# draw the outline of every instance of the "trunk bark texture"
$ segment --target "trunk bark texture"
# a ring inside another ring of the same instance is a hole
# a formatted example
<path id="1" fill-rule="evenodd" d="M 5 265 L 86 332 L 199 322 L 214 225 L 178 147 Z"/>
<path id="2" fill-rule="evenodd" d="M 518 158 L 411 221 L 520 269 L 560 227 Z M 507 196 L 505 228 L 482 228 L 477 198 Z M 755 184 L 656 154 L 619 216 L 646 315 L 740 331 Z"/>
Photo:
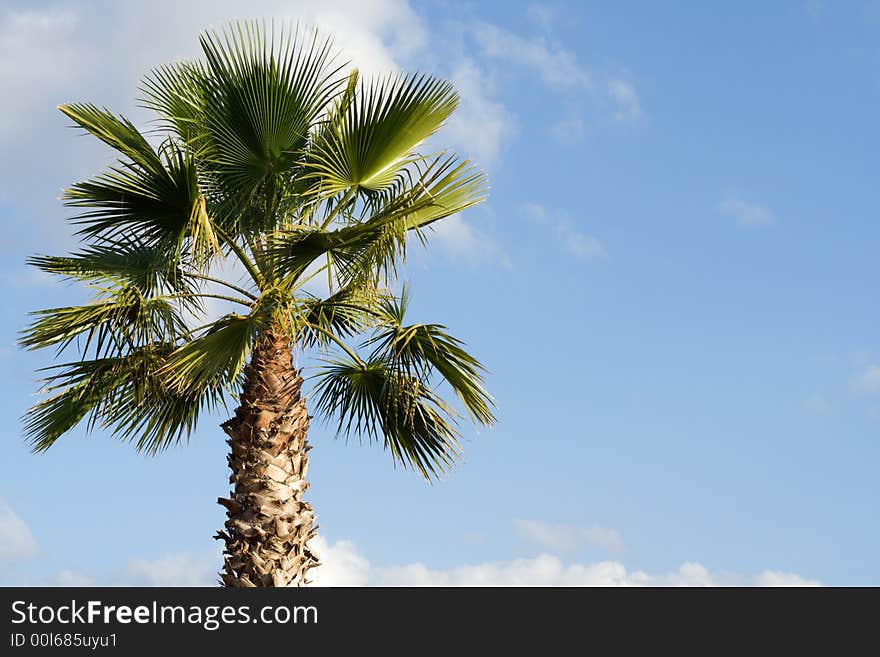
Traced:
<path id="1" fill-rule="evenodd" d="M 249 364 L 245 369 L 245 383 L 235 416 L 220 426 L 228 433 L 230 482 L 235 486 L 229 497 L 217 500 L 228 510 L 225 531 L 219 531 L 215 538 L 225 541 L 224 566 L 220 576 L 222 583 L 229 587 L 278 587 L 307 585 L 307 570 L 318 565 L 318 560 L 306 544 L 316 533 L 313 508 L 301 498 L 309 485 L 306 481 L 309 446 L 306 441 L 309 422 L 305 399 L 300 395 L 303 379 L 293 366 L 290 339 L 279 329 L 268 329 L 257 341 Z"/>

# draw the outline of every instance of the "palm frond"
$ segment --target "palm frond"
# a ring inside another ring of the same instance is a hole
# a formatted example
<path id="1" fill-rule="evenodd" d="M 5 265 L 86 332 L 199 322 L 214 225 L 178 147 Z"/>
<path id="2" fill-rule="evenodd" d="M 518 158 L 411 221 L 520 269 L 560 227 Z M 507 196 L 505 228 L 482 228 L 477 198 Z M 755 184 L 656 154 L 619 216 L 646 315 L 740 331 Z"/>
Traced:
<path id="1" fill-rule="evenodd" d="M 183 344 L 171 354 L 163 367 L 162 374 L 167 377 L 169 385 L 176 389 L 182 390 L 203 388 L 217 390 L 234 382 L 246 362 L 256 330 L 251 317 L 247 315 L 229 314 L 213 322 L 202 335 Z"/>
<path id="2" fill-rule="evenodd" d="M 181 390 L 202 389 L 219 390 L 235 383 L 245 364 L 257 336 L 271 325 L 285 326 L 290 321 L 287 296 L 283 291 L 272 289 L 263 293 L 253 304 L 248 315 L 231 313 L 210 324 L 201 335 L 185 342 L 169 356 L 161 371 L 171 387 Z"/>
<path id="3" fill-rule="evenodd" d="M 383 360 L 391 364 L 394 369 L 412 377 L 428 381 L 435 370 L 460 399 L 475 422 L 489 426 L 496 420 L 492 411 L 494 402 L 484 387 L 482 373 L 486 370 L 478 360 L 466 352 L 461 341 L 447 333 L 445 326 L 438 324 L 422 324 L 404 325 L 403 321 L 409 293 L 405 287 L 401 299 L 385 298 L 380 304 L 385 326 L 365 343 L 375 347 L 370 360 Z"/>
<path id="4" fill-rule="evenodd" d="M 385 360 L 371 360 L 358 362 L 352 359 L 339 359 L 325 363 L 316 376 L 315 395 L 315 406 L 329 418 L 337 418 L 339 433 L 362 435 L 374 440 L 380 436 L 396 462 L 416 469 L 427 479 L 436 478 L 453 466 L 460 453 L 453 411 L 443 403 L 425 383 L 394 369 Z"/>
<path id="5" fill-rule="evenodd" d="M 138 450 L 155 453 L 190 435 L 203 412 L 212 410 L 224 404 L 223 392 L 206 388 L 182 390 L 169 387 L 159 371 L 164 360 L 175 349 L 171 343 L 150 343 L 118 357 L 79 361 L 49 368 L 53 373 L 45 379 L 48 392 L 56 393 L 32 406 L 25 415 L 24 430 L 34 451 L 45 451 L 60 437 L 88 417 L 88 431 L 98 426 L 109 429 L 122 440 L 134 442 Z"/>
<path id="6" fill-rule="evenodd" d="M 158 152 L 143 149 L 137 152 L 137 160 L 124 160 L 91 180 L 74 184 L 64 192 L 63 199 L 68 207 L 84 209 L 71 220 L 82 227 L 78 233 L 86 238 L 113 241 L 135 234 L 142 243 L 161 247 L 173 254 L 188 245 L 191 254 L 203 260 L 217 251 L 219 246 L 206 211 L 205 199 L 199 188 L 197 166 L 192 154 L 167 140 Z M 130 157 L 134 150 L 130 148 L 123 153 Z"/>
<path id="7" fill-rule="evenodd" d="M 152 147 L 131 122 L 123 117 L 117 117 L 108 110 L 89 103 L 71 103 L 73 104 L 59 105 L 58 109 L 82 128 L 102 141 L 144 169 L 151 170 L 160 164 Z"/>
<path id="8" fill-rule="evenodd" d="M 370 325 L 375 323 L 379 314 L 377 303 L 383 296 L 379 289 L 371 285 L 349 285 L 322 299 L 315 297 L 309 298 L 302 302 L 297 314 L 302 318 L 298 339 L 305 348 L 317 345 L 328 346 L 327 332 L 342 339 L 351 337 L 362 332 Z"/>
<path id="9" fill-rule="evenodd" d="M 89 283 L 96 282 L 135 286 L 145 297 L 165 292 L 186 292 L 192 290 L 191 280 L 186 277 L 182 260 L 169 255 L 166 249 L 145 243 L 134 235 L 123 240 L 106 240 L 98 245 L 92 245 L 69 256 L 58 256 L 38 255 L 28 258 L 27 263 L 45 272 Z"/>
<path id="10" fill-rule="evenodd" d="M 208 84 L 208 75 L 203 64 L 199 62 L 177 62 L 154 68 L 144 79 L 141 84 L 141 102 L 143 106 L 156 112 L 160 118 L 160 126 L 176 133 L 193 152 L 198 152 L 205 144 L 206 132 L 203 119 L 206 109 L 206 99 Z"/>
<path id="11" fill-rule="evenodd" d="M 297 28 L 266 26 L 256 22 L 238 22 L 221 32 L 206 32 L 199 38 L 206 58 L 207 84 L 201 119 L 204 123 L 205 141 L 200 146 L 200 154 L 207 161 L 226 203 L 237 202 L 242 231 L 262 229 L 276 220 L 274 216 L 288 176 L 301 164 L 311 125 L 340 87 L 338 69 L 330 65 L 331 42 L 315 33 L 303 33 Z M 258 213 L 246 212 L 253 204 L 258 204 Z"/>
<path id="12" fill-rule="evenodd" d="M 442 156 L 420 169 L 409 187 L 390 190 L 371 199 L 367 208 L 371 213 L 364 221 L 333 230 L 310 226 L 291 230 L 279 230 L 273 235 L 270 250 L 274 267 L 294 279 L 319 257 L 329 253 L 336 268 L 340 287 L 388 278 L 396 273 L 397 262 L 405 258 L 407 233 L 413 231 L 421 235 L 420 230 L 431 223 L 453 215 L 483 200 L 485 196 L 485 175 L 466 162 L 457 162 L 454 157 Z"/>
<path id="13" fill-rule="evenodd" d="M 457 214 L 485 200 L 488 191 L 486 174 L 468 161 L 460 161 L 453 155 L 443 153 L 429 161 L 415 163 L 412 171 L 401 177 L 392 188 L 370 198 L 368 206 L 375 218 L 390 216 L 403 219 L 408 230 L 418 230 L 434 222 Z"/>
<path id="14" fill-rule="evenodd" d="M 76 339 L 82 337 L 80 350 L 84 355 L 92 347 L 96 356 L 119 355 L 146 343 L 162 340 L 173 340 L 184 334 L 186 328 L 175 307 L 164 297 L 148 298 L 137 288 L 133 286 L 106 288 L 98 299 L 86 305 L 56 308 L 37 311 L 31 314 L 36 318 L 22 333 L 18 344 L 29 349 L 36 349 L 55 345 L 59 354 Z"/>
<path id="15" fill-rule="evenodd" d="M 379 81 L 360 82 L 352 100 L 341 105 L 328 119 L 332 129 L 323 131 L 309 152 L 309 172 L 321 194 L 329 197 L 352 188 L 379 190 L 391 183 L 400 169 L 413 159 L 413 150 L 438 129 L 458 106 L 458 95 L 448 82 L 425 75 L 389 76 Z"/>

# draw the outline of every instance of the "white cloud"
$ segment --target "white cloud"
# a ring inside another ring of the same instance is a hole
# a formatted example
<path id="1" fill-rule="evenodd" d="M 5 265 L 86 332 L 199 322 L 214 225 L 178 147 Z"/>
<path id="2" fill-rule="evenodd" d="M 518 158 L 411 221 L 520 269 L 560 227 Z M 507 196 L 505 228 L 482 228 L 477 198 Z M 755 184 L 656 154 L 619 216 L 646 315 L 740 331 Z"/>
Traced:
<path id="1" fill-rule="evenodd" d="M 819 586 L 820 582 L 817 580 L 806 579 L 794 573 L 767 570 L 758 574 L 753 580 L 754 586 L 769 587 L 790 587 Z"/>
<path id="2" fill-rule="evenodd" d="M 68 9 L 53 9 L 45 11 L 8 11 L 0 15 L 0 85 L 3 89 L 4 100 L 0 108 L 0 142 L 36 128 L 36 123 L 55 111 L 57 92 L 69 90 L 83 72 L 79 70 L 85 61 L 85 53 L 74 41 L 78 15 Z"/>
<path id="3" fill-rule="evenodd" d="M 776 220 L 774 213 L 765 206 L 755 203 L 748 202 L 735 195 L 728 195 L 717 204 L 716 210 L 721 213 L 732 218 L 739 226 L 749 228 L 758 228 L 772 225 Z"/>
<path id="4" fill-rule="evenodd" d="M 185 554 L 175 554 L 154 560 L 140 559 L 131 560 L 115 580 L 115 585 L 126 586 L 216 586 L 218 581 L 219 560 L 215 557 L 211 558 Z"/>
<path id="5" fill-rule="evenodd" d="M 549 212 L 544 206 L 534 203 L 527 203 L 522 205 L 521 210 L 528 217 L 537 223 L 548 227 L 552 232 L 564 251 L 580 259 L 587 261 L 595 259 L 605 254 L 604 248 L 598 239 L 588 234 L 581 232 L 571 220 L 564 214 L 556 215 Z"/>
<path id="6" fill-rule="evenodd" d="M 309 2 L 298 3 L 296 12 L 307 17 L 312 14 L 314 18 L 308 18 L 334 36 L 334 44 L 342 49 L 365 75 L 381 74 L 391 70 L 400 70 L 403 60 L 423 48 L 428 41 L 428 34 L 421 20 L 406 0 L 380 0 L 368 2 L 349 1 L 317 4 Z"/>
<path id="7" fill-rule="evenodd" d="M 50 585 L 62 587 L 86 587 L 95 585 L 93 578 L 83 573 L 69 570 L 61 570 L 55 577 Z"/>
<path id="8" fill-rule="evenodd" d="M 637 92 L 633 84 L 627 80 L 619 79 L 608 80 L 607 87 L 608 94 L 615 106 L 614 117 L 620 121 L 631 121 L 636 120 L 642 116 L 642 111 Z"/>
<path id="9" fill-rule="evenodd" d="M 596 546 L 612 553 L 619 553 L 625 549 L 621 536 L 617 530 L 596 525 L 589 527 L 579 527 L 562 524 L 550 524 L 537 521 L 519 519 L 514 521 L 515 528 L 523 536 L 538 543 L 544 547 L 555 552 L 567 552 L 586 545 Z"/>
<path id="10" fill-rule="evenodd" d="M 26 559 L 37 556 L 40 552 L 40 548 L 30 529 L 25 521 L 20 518 L 9 506 L 0 501 L 0 561 L 11 561 L 17 559 Z"/>
<path id="11" fill-rule="evenodd" d="M 874 395 L 880 394 L 880 365 L 871 364 L 866 367 L 862 373 L 857 376 L 853 383 L 853 387 L 857 392 Z"/>
<path id="12" fill-rule="evenodd" d="M 470 30 L 484 56 L 507 65 L 513 64 L 530 70 L 537 74 L 546 85 L 567 96 L 569 100 L 587 95 L 604 107 L 610 103 L 613 119 L 622 122 L 635 121 L 644 115 L 635 85 L 631 80 L 589 70 L 579 63 L 574 52 L 565 48 L 558 42 L 543 35 L 529 38 L 513 33 L 491 24 L 484 23 Z M 582 139 L 584 134 L 583 119 L 578 116 L 570 116 L 551 123 L 550 128 L 551 135 L 562 144 L 575 143 Z M 553 10 L 542 5 L 531 5 L 527 11 L 528 17 L 545 33 L 549 31 L 554 15 Z"/>
<path id="13" fill-rule="evenodd" d="M 367 558 L 362 555 L 351 541 L 341 540 L 331 545 L 322 537 L 318 536 L 310 541 L 309 545 L 313 547 L 321 563 L 319 567 L 310 571 L 312 582 L 315 586 L 366 586 L 371 578 L 372 566 Z"/>
<path id="14" fill-rule="evenodd" d="M 586 88 L 591 84 L 590 75 L 579 64 L 574 53 L 554 43 L 550 43 L 543 37 L 528 39 L 512 33 L 491 24 L 484 24 L 474 29 L 475 39 L 485 55 L 492 58 L 523 65 L 537 72 L 546 84 L 557 89 L 571 89 Z"/>
<path id="15" fill-rule="evenodd" d="M 0 561 L 31 558 L 38 555 L 40 551 L 39 547 L 28 525 L 4 502 L 0 501 Z"/>
<path id="16" fill-rule="evenodd" d="M 470 265 L 485 263 L 499 264 L 508 268 L 512 266 L 510 260 L 496 240 L 473 226 L 470 220 L 465 219 L 462 215 L 457 214 L 432 224 L 425 234 L 432 246 L 437 246 L 450 260 L 463 262 Z"/>
<path id="17" fill-rule="evenodd" d="M 497 160 L 504 146 L 517 132 L 516 120 L 503 104 L 493 98 L 491 94 L 491 83 L 486 72 L 469 58 L 462 58 L 453 69 L 450 75 L 450 79 L 461 96 L 460 106 L 449 120 L 442 134 L 442 139 L 454 145 L 463 156 L 472 158 L 484 166 L 491 167 Z"/>
<path id="18" fill-rule="evenodd" d="M 813 23 L 817 25 L 821 24 L 828 15 L 829 8 L 824 0 L 806 0 L 803 5 L 805 13 Z"/>
<path id="19" fill-rule="evenodd" d="M 373 566 L 350 541 L 340 541 L 332 546 L 316 544 L 322 564 L 317 570 L 315 584 L 319 586 L 361 586 L 368 585 L 391 586 L 731 586 L 816 586 L 820 583 L 792 573 L 767 570 L 752 576 L 721 572 L 711 572 L 699 563 L 687 562 L 674 571 L 657 574 L 629 570 L 619 561 L 603 561 L 591 563 L 566 562 L 554 555 L 544 554 L 534 557 L 459 566 L 447 569 L 433 569 L 421 563 L 382 567 Z"/>
<path id="20" fill-rule="evenodd" d="M 401 565 L 375 566 L 351 541 L 341 540 L 331 544 L 322 537 L 317 537 L 310 542 L 322 564 L 309 572 L 314 586 L 675 586 L 819 586 L 819 582 L 790 572 L 766 570 L 754 575 L 709 570 L 699 563 L 685 562 L 676 570 L 654 574 L 627 568 L 621 561 L 607 560 L 588 563 L 568 562 L 553 554 L 543 554 L 533 557 L 456 566 L 445 569 L 432 568 L 419 562 Z M 220 553 L 213 555 L 176 554 L 153 560 L 141 559 L 130 561 L 110 583 L 117 586 L 217 586 Z M 64 570 L 55 575 L 48 584 L 57 586 L 88 586 L 102 583 L 86 573 Z M 590 531 L 591 540 L 606 543 L 606 547 L 618 547 L 619 538 L 613 530 Z M 565 538 L 558 535 L 548 539 L 565 547 Z M 544 538 L 550 536 L 544 528 Z"/>
<path id="21" fill-rule="evenodd" d="M 556 230 L 565 251 L 583 260 L 591 260 L 604 254 L 604 250 L 601 244 L 595 237 L 579 232 L 567 218 L 563 217 L 557 220 Z"/>

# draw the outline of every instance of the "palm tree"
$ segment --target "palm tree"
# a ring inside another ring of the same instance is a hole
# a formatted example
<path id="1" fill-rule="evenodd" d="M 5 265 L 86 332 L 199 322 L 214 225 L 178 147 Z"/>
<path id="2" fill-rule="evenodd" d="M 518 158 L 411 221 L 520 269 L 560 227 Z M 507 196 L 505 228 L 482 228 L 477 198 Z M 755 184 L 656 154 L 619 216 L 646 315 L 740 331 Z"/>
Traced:
<path id="1" fill-rule="evenodd" d="M 487 184 L 481 171 L 445 150 L 426 154 L 420 150 L 457 107 L 459 97 L 449 83 L 426 75 L 391 75 L 367 82 L 334 61 L 331 43 L 315 32 L 248 21 L 200 35 L 204 60 L 166 65 L 152 71 L 141 84 L 141 104 L 158 114 L 157 128 L 145 136 L 129 121 L 91 103 L 60 106 L 67 118 L 117 151 L 119 160 L 105 172 L 65 190 L 63 198 L 74 209 L 82 249 L 65 257 L 38 255 L 28 261 L 41 270 L 89 285 L 96 295 L 87 305 L 39 310 L 20 340 L 26 348 L 75 349 L 78 359 L 47 368 L 44 397 L 25 414 L 25 432 L 36 452 L 47 449 L 83 420 L 152 455 L 190 436 L 203 414 L 224 409 L 228 400 L 238 399 L 233 416 L 221 425 L 228 437 L 231 494 L 220 499 L 228 518 L 217 537 L 225 542 L 222 584 L 237 587 L 304 585 L 318 559 L 307 542 L 317 534 L 313 509 L 303 498 L 307 483 L 309 413 L 298 363 L 310 355 L 312 410 L 336 425 L 337 433 L 379 441 L 397 462 L 433 480 L 454 464 L 460 452 L 458 426 L 463 414 L 482 425 L 494 423 L 493 402 L 483 387 L 483 368 L 441 324 L 404 324 L 409 291 L 397 279 L 410 236 L 426 242 L 431 225 L 483 201 Z M 241 309 L 218 318 L 209 311 L 220 300 Z M 455 394 L 458 409 L 440 396 L 444 389 Z"/>

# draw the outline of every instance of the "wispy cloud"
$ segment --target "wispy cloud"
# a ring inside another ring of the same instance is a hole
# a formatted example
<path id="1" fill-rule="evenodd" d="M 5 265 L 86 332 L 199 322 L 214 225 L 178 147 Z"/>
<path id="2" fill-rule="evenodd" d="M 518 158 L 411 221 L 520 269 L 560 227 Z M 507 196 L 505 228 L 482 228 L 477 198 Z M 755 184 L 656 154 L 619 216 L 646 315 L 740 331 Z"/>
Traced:
<path id="1" fill-rule="evenodd" d="M 4 502 L 0 501 L 0 560 L 4 561 L 30 558 L 38 555 L 40 551 L 39 546 L 26 522 L 21 518 Z"/>
<path id="2" fill-rule="evenodd" d="M 512 265 L 511 261 L 495 238 L 472 225 L 471 219 L 465 219 L 462 215 L 458 214 L 432 224 L 425 233 L 432 245 L 436 245 L 446 256 L 452 260 L 466 263 L 470 265 L 485 264 L 498 264 L 509 269 Z"/>
<path id="3" fill-rule="evenodd" d="M 554 8 L 544 4 L 534 3 L 527 6 L 527 17 L 538 27 L 545 32 L 550 31 L 557 19 L 557 13 Z"/>
<path id="4" fill-rule="evenodd" d="M 613 79 L 608 81 L 607 86 L 608 94 L 614 105 L 614 118 L 619 121 L 634 121 L 638 119 L 642 116 L 642 110 L 637 92 L 634 85 L 630 81 L 622 79 Z"/>
<path id="5" fill-rule="evenodd" d="M 0 107 L 0 141 L 14 138 L 35 125 L 34 115 L 42 117 L 55 112 L 55 105 L 61 100 L 52 98 L 53 92 L 67 91 L 84 72 L 81 68 L 87 59 L 87 53 L 75 44 L 74 35 L 78 20 L 77 14 L 69 9 L 54 8 L 45 10 L 10 11 L 0 15 L 0 84 L 4 90 L 4 101 Z M 46 43 L 51 43 L 53 48 L 47 48 Z M 27 116 L 29 120 L 23 121 L 22 116 Z"/>
<path id="6" fill-rule="evenodd" d="M 534 203 L 525 203 L 521 209 L 523 214 L 535 222 L 548 228 L 563 251 L 585 261 L 593 260 L 605 254 L 604 247 L 598 239 L 581 231 L 566 214 L 558 213 L 551 213 L 544 206 Z"/>
<path id="7" fill-rule="evenodd" d="M 869 364 L 858 375 L 853 382 L 853 387 L 856 392 L 869 395 L 880 395 L 880 365 L 873 364 Z"/>
<path id="8" fill-rule="evenodd" d="M 737 195 L 726 195 L 716 206 L 716 210 L 720 213 L 733 219 L 737 225 L 746 228 L 761 228 L 769 226 L 776 222 L 775 214 L 766 206 L 756 203 L 747 201 Z"/>
<path id="9" fill-rule="evenodd" d="M 556 142 L 564 146 L 570 146 L 578 144 L 582 142 L 586 134 L 586 125 L 582 116 L 577 113 L 573 112 L 566 116 L 556 121 L 551 124 L 551 134 Z"/>
<path id="10" fill-rule="evenodd" d="M 321 565 L 309 573 L 315 586 L 648 586 L 817 586 L 821 583 L 792 572 L 767 570 L 751 575 L 709 570 L 699 563 L 685 562 L 676 570 L 652 574 L 639 570 L 631 570 L 620 561 L 612 560 L 589 562 L 566 561 L 553 554 L 545 553 L 534 557 L 482 562 L 445 568 L 432 568 L 419 562 L 400 565 L 378 566 L 372 563 L 351 540 L 342 540 L 331 543 L 322 537 L 316 537 L 310 544 L 319 556 Z M 216 586 L 216 572 L 220 567 L 220 555 L 172 554 L 161 558 L 132 560 L 115 576 L 107 578 L 80 571 L 63 570 L 42 583 L 57 586 L 82 586 L 111 584 L 117 586 Z"/>
<path id="11" fill-rule="evenodd" d="M 545 84 L 558 89 L 570 89 L 585 88 L 591 83 L 591 78 L 587 71 L 578 63 L 574 53 L 542 37 L 526 38 L 491 24 L 482 24 L 474 29 L 475 38 L 484 55 L 491 58 L 528 67 L 539 74 Z"/>
<path id="12" fill-rule="evenodd" d="M 611 553 L 618 553 L 623 551 L 625 547 L 621 537 L 617 530 L 596 525 L 589 527 L 580 527 L 563 524 L 550 524 L 537 521 L 519 519 L 514 521 L 515 528 L 520 535 L 556 552 L 568 552 L 584 546 L 594 546 L 599 547 Z"/>
<path id="13" fill-rule="evenodd" d="M 219 557 L 198 556 L 190 554 L 174 554 L 153 560 L 147 559 L 132 559 L 114 579 L 114 584 L 122 586 L 209 586 L 216 585 L 218 581 Z"/>
<path id="14" fill-rule="evenodd" d="M 824 0 L 805 0 L 803 7 L 806 14 L 813 23 L 817 25 L 821 24 L 828 15 L 829 8 L 827 4 Z"/>
<path id="15" fill-rule="evenodd" d="M 484 166 L 491 167 L 495 164 L 505 145 L 511 141 L 517 132 L 517 121 L 513 114 L 499 101 L 493 97 L 488 73 L 470 58 L 462 57 L 452 70 L 450 78 L 461 96 L 461 103 L 444 128 L 443 139 L 452 143 L 463 156 L 470 157 Z"/>
<path id="16" fill-rule="evenodd" d="M 529 37 L 514 33 L 489 23 L 479 24 L 471 30 L 479 48 L 484 56 L 504 66 L 520 67 L 537 75 L 544 84 L 570 101 L 576 98 L 589 98 L 605 111 L 610 106 L 611 115 L 617 122 L 631 122 L 643 117 L 643 111 L 636 87 L 629 74 L 623 76 L 594 71 L 579 62 L 576 53 L 548 34 L 554 15 L 552 9 L 542 5 L 531 5 L 527 11 L 528 16 L 540 28 L 541 34 Z M 582 117 L 567 117 L 551 124 L 551 134 L 562 143 L 567 143 L 563 131 L 571 127 L 577 128 L 575 142 L 583 136 Z"/>

